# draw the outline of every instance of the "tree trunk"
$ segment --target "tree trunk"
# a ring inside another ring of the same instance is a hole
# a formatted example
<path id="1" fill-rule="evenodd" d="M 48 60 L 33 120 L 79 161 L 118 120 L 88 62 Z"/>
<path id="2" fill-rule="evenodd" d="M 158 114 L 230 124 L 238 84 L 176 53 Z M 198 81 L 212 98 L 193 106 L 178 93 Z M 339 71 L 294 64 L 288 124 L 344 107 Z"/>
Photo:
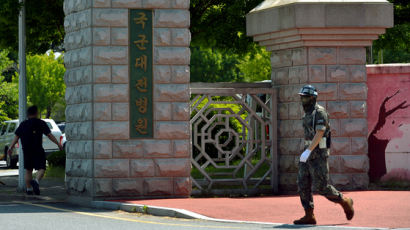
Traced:
<path id="1" fill-rule="evenodd" d="M 47 109 L 46 118 L 49 119 L 51 115 L 51 106 L 47 107 Z"/>

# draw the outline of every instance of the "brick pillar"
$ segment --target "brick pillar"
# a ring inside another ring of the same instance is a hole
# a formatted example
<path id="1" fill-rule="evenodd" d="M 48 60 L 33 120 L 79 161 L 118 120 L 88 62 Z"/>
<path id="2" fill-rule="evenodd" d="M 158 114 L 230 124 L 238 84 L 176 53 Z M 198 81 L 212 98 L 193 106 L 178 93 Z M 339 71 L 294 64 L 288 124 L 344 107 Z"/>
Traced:
<path id="1" fill-rule="evenodd" d="M 267 0 L 248 14 L 247 19 L 247 25 L 248 35 L 271 51 L 272 79 L 273 86 L 279 89 L 278 115 L 279 119 L 278 133 L 279 141 L 279 152 L 280 190 L 285 191 L 296 190 L 297 163 L 304 147 L 303 140 L 303 132 L 301 119 L 303 112 L 298 92 L 304 84 L 313 84 L 319 91 L 318 103 L 325 107 L 330 114 L 332 131 L 332 140 L 331 155 L 329 159 L 331 176 L 331 182 L 339 188 L 348 189 L 358 189 L 367 188 L 368 184 L 367 127 L 367 116 L 366 47 L 389 27 L 393 26 L 393 14 L 392 5 L 383 0 L 365 1 L 366 3 L 344 1 L 328 3 L 318 2 L 304 3 L 297 0 L 292 1 L 288 4 L 278 4 L 273 0 Z"/>
<path id="2" fill-rule="evenodd" d="M 66 38 L 65 36 L 65 64 L 67 68 L 65 79 L 67 87 L 66 94 L 67 142 L 66 184 L 68 192 L 72 197 L 99 198 L 138 197 L 187 197 L 191 191 L 190 173 L 191 169 L 190 158 L 189 106 L 190 54 L 190 26 L 189 0 L 64 0 Z M 153 9 L 153 138 L 145 139 L 131 139 L 130 134 L 129 35 L 129 9 Z"/>

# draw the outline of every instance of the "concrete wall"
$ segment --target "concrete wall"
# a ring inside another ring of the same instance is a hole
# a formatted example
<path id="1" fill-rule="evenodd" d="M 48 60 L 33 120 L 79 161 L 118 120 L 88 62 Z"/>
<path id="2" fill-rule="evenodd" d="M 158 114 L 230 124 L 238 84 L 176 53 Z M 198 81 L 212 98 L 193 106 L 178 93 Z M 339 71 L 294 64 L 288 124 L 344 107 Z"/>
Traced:
<path id="1" fill-rule="evenodd" d="M 410 93 L 410 64 L 390 64 L 386 65 L 371 65 L 367 66 L 368 78 L 368 122 L 369 142 L 370 170 L 371 174 L 374 179 L 382 179 L 397 178 L 410 180 Z"/>
<path id="2" fill-rule="evenodd" d="M 66 168 L 68 192 L 73 196 L 97 197 L 155 197 L 188 196 L 191 190 L 190 171 L 189 92 L 190 33 L 189 28 L 190 23 L 189 0 L 65 0 L 64 9 L 66 16 L 64 24 L 66 32 L 65 43 L 65 64 L 67 68 L 65 79 L 67 87 L 66 94 L 67 108 L 66 112 L 67 124 L 67 161 Z M 129 126 L 129 95 L 128 8 L 154 9 L 154 139 L 146 140 L 131 140 Z"/>

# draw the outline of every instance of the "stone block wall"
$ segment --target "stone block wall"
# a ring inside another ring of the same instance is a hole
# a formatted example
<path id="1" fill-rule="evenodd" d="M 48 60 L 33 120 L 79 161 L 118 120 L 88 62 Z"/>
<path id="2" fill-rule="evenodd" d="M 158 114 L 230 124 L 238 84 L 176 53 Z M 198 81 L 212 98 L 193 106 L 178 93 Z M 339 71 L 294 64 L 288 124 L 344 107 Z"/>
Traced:
<path id="1" fill-rule="evenodd" d="M 67 143 L 66 183 L 69 194 L 73 196 L 100 197 L 169 197 L 188 196 L 191 191 L 190 171 L 191 167 L 190 160 L 189 95 L 190 26 L 189 0 L 64 0 L 66 38 L 65 36 L 65 65 L 67 69 L 65 79 L 67 87 L 66 93 Z M 154 118 L 154 139 L 144 140 L 130 140 L 129 119 L 129 93 L 128 8 L 154 9 Z"/>
<path id="2" fill-rule="evenodd" d="M 368 187 L 368 175 L 369 161 L 367 155 L 367 115 L 366 52 L 365 48 L 359 47 L 304 47 L 298 48 L 273 51 L 271 56 L 272 72 L 272 84 L 279 89 L 278 106 L 279 128 L 278 132 L 279 142 L 279 160 L 280 190 L 285 191 L 296 190 L 296 180 L 299 156 L 304 151 L 302 122 L 303 110 L 298 93 L 301 87 L 306 84 L 312 84 L 317 88 L 319 93 L 318 102 L 328 110 L 332 131 L 332 143 L 329 161 L 330 165 L 331 181 L 337 187 L 343 189 L 360 189 Z"/>

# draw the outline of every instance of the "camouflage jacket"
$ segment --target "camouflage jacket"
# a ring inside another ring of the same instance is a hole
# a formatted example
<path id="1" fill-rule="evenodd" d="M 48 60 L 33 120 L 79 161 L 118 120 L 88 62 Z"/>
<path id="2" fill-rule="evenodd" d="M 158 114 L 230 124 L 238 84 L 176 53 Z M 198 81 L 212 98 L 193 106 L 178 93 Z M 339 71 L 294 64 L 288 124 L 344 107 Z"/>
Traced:
<path id="1" fill-rule="evenodd" d="M 304 114 L 302 119 L 303 121 L 304 135 L 305 143 L 305 147 L 309 145 L 309 141 L 312 141 L 316 133 L 316 131 L 320 130 L 324 130 L 325 132 L 323 137 L 321 141 L 317 147 L 316 148 L 322 149 L 326 149 L 331 146 L 326 145 L 327 138 L 330 138 L 330 127 L 329 116 L 327 112 L 324 107 L 323 107 L 316 103 L 315 108 L 312 112 Z"/>

